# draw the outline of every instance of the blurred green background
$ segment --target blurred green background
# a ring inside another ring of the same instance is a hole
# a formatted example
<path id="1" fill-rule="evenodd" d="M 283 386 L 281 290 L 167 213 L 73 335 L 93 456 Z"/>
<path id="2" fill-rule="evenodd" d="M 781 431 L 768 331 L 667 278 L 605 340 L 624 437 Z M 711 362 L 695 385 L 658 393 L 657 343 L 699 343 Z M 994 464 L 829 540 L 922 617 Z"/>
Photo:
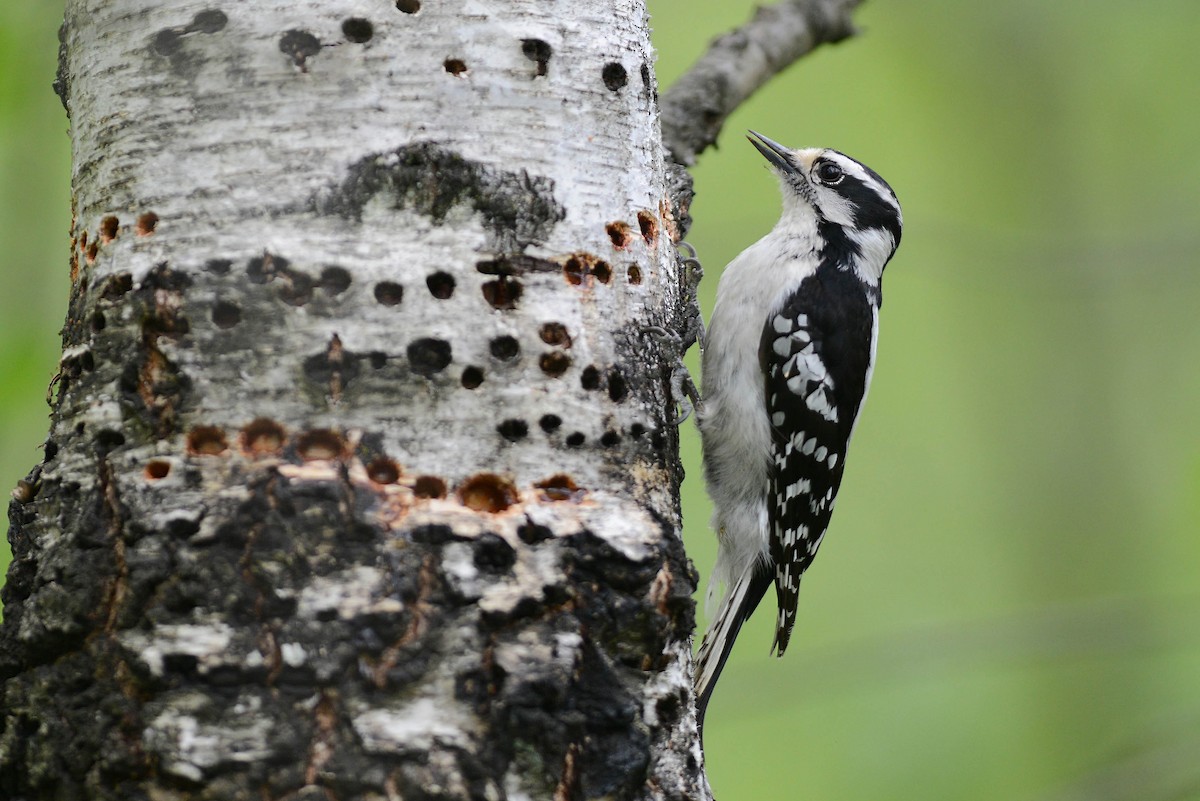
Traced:
<path id="1" fill-rule="evenodd" d="M 721 266 L 775 223 L 777 186 L 741 133 L 750 126 L 789 145 L 832 145 L 868 163 L 892 182 L 905 208 L 905 241 L 887 273 L 880 360 L 830 534 L 804 584 L 798 627 L 785 660 L 768 657 L 772 613 L 759 613 L 744 632 L 707 715 L 709 775 L 721 799 L 955 800 L 1200 799 L 1200 390 L 1200 7 L 1192 0 L 994 3 L 983 0 L 873 0 L 857 13 L 864 35 L 813 55 L 789 70 L 740 110 L 696 170 L 693 242 L 707 269 L 702 298 L 708 313 Z M 0 8 L 0 479 L 9 488 L 36 462 L 47 425 L 43 396 L 58 356 L 57 334 L 65 312 L 69 161 L 65 115 L 51 91 L 60 10 L 49 0 L 8 0 Z M 754 4 L 724 0 L 651 0 L 661 84 L 667 87 L 716 34 L 745 21 Z M 688 549 L 705 578 L 714 558 L 697 439 L 689 422 L 683 457 L 691 472 L 683 496 Z"/>

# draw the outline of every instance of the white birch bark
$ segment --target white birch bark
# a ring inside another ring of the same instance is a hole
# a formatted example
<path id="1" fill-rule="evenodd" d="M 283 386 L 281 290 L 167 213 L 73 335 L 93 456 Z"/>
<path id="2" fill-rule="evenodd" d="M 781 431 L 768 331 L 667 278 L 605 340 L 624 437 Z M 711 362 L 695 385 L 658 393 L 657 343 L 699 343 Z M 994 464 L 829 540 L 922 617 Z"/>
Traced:
<path id="1" fill-rule="evenodd" d="M 640 0 L 533 1 L 417 0 L 68 0 L 62 81 L 74 145 L 73 290 L 47 454 L 12 507 L 14 554 L 0 639 L 0 795 L 10 798 L 224 799 L 228 798 L 445 799 L 707 798 L 690 698 L 691 571 L 679 540 L 677 443 L 668 388 L 673 359 L 646 327 L 685 328 L 659 128 L 646 12 Z"/>

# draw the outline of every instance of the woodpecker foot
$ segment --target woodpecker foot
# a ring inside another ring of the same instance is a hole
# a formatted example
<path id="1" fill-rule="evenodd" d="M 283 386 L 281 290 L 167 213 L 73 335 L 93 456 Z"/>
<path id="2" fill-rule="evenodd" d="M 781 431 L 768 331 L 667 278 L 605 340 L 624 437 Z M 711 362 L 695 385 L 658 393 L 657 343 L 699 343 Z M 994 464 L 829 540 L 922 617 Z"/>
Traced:
<path id="1" fill-rule="evenodd" d="M 657 339 L 666 356 L 674 361 L 670 382 L 672 403 L 679 407 L 678 415 L 671 421 L 673 425 L 679 426 L 688 419 L 694 411 L 702 409 L 702 400 L 688 369 L 683 361 L 683 356 L 692 340 L 685 342 L 685 338 L 674 332 L 660 326 L 648 326 L 643 330 Z"/>

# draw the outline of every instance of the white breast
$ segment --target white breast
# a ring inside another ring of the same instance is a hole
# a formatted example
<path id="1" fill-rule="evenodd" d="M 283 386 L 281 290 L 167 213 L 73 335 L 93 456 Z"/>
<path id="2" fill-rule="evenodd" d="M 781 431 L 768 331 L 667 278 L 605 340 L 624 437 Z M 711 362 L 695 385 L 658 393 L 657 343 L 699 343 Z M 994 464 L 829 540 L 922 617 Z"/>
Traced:
<path id="1" fill-rule="evenodd" d="M 780 226 L 739 255 L 725 270 L 719 282 L 716 302 L 706 338 L 702 381 L 704 408 L 698 420 L 703 439 L 706 482 L 715 506 L 713 525 L 720 539 L 720 551 L 713 579 L 728 586 L 756 559 L 765 558 L 768 550 L 766 496 L 769 490 L 771 436 L 758 353 L 764 323 L 816 267 L 815 226 L 796 226 L 794 217 L 791 226 Z M 710 602 L 716 588 L 710 583 Z"/>

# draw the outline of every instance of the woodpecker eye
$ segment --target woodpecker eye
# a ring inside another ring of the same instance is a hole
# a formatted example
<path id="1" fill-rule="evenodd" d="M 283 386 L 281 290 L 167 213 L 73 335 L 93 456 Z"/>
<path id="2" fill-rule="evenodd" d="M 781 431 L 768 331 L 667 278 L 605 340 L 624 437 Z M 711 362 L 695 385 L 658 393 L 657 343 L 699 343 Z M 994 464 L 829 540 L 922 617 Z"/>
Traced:
<path id="1" fill-rule="evenodd" d="M 843 179 L 844 175 L 843 169 L 834 162 L 826 161 L 819 164 L 816 169 L 816 175 L 823 183 L 831 185 L 837 184 Z"/>

